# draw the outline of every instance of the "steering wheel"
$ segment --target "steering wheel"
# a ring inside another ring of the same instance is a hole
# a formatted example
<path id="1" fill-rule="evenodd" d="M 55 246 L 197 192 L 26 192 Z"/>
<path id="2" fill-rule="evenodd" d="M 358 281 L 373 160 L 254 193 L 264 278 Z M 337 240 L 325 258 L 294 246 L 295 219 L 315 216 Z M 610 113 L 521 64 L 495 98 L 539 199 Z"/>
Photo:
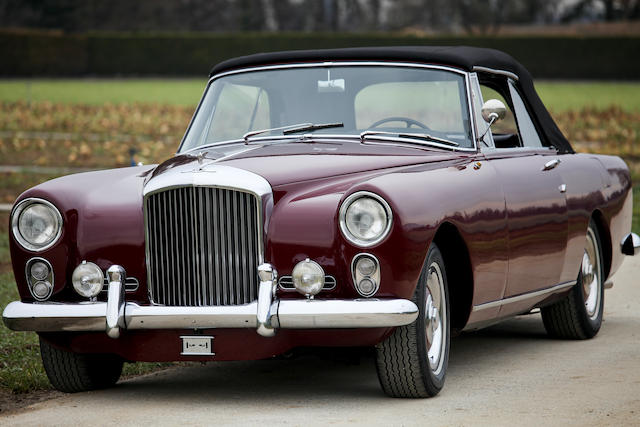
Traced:
<path id="1" fill-rule="evenodd" d="M 406 117 L 399 116 L 395 117 L 390 117 L 379 120 L 370 125 L 368 129 L 376 128 L 385 123 L 392 122 L 402 122 L 406 123 L 408 129 L 413 125 L 414 125 L 423 129 L 430 130 L 428 126 L 416 120 Z"/>

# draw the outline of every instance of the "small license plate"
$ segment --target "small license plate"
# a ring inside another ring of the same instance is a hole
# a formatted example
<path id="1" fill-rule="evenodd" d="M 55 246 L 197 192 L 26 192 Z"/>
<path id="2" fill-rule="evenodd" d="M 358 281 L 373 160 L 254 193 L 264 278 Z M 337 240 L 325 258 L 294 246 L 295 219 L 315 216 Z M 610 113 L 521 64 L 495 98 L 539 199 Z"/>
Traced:
<path id="1" fill-rule="evenodd" d="M 214 336 L 204 336 L 200 335 L 198 336 L 181 336 L 182 342 L 182 350 L 181 355 L 194 356 L 214 356 L 213 347 L 212 348 Z"/>

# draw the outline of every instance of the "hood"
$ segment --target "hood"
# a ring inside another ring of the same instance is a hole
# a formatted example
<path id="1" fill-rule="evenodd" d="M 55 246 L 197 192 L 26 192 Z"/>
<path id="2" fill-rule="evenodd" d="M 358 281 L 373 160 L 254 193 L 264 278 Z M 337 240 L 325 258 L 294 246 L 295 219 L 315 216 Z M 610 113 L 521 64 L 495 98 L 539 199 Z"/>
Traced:
<path id="1" fill-rule="evenodd" d="M 201 152 L 199 158 L 197 151 L 187 154 L 177 156 L 159 165 L 153 173 L 152 178 L 154 179 L 177 167 L 185 171 L 206 169 L 207 165 L 229 166 L 248 171 L 261 176 L 273 187 L 304 181 L 376 170 L 456 159 L 464 154 L 427 148 L 376 143 L 361 144 L 356 142 L 332 141 L 308 141 L 302 142 L 286 142 L 264 145 L 252 144 L 248 145 L 240 144 L 209 148 Z"/>

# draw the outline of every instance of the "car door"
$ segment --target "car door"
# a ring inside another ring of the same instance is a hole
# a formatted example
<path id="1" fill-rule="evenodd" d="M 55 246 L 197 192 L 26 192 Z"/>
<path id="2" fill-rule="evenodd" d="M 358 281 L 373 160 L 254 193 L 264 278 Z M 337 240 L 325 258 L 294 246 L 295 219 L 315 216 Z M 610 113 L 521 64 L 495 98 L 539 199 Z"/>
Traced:
<path id="1" fill-rule="evenodd" d="M 499 127 L 493 127 L 491 137 L 483 150 L 484 157 L 496 171 L 504 193 L 507 212 L 509 255 L 507 281 L 504 298 L 521 295 L 558 285 L 563 268 L 567 241 L 568 218 L 564 184 L 561 176 L 562 160 L 555 149 L 543 146 L 541 140 L 522 100 L 511 80 L 507 79 L 502 94 L 514 118 L 511 130 L 508 123 L 502 123 L 502 131 L 498 133 Z M 507 315 L 523 309 L 525 304 L 503 305 L 500 314 Z M 499 84 L 492 87 L 499 89 Z"/>

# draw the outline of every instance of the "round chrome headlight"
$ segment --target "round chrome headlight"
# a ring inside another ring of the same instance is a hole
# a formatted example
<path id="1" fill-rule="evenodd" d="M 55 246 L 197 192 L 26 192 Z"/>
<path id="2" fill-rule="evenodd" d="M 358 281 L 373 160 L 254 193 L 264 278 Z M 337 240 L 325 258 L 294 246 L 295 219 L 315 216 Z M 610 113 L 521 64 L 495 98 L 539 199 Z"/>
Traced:
<path id="1" fill-rule="evenodd" d="M 94 263 L 84 261 L 74 269 L 72 276 L 72 283 L 76 292 L 83 297 L 90 298 L 94 297 L 100 293 L 104 285 L 104 275 L 101 269 Z"/>
<path id="2" fill-rule="evenodd" d="M 62 216 L 55 206 L 46 200 L 34 198 L 30 198 L 19 202 L 14 209 L 11 218 L 12 232 L 18 243 L 26 249 L 37 252 L 42 251 L 52 246 L 59 238 L 62 232 Z"/>
<path id="3" fill-rule="evenodd" d="M 313 296 L 319 293 L 322 289 L 324 285 L 325 275 L 324 271 L 320 265 L 314 261 L 307 259 L 300 262 L 293 268 L 292 276 L 293 284 L 297 291 L 306 296 Z"/>
<path id="4" fill-rule="evenodd" d="M 392 214 L 391 209 L 387 202 L 381 197 L 376 194 L 364 191 L 355 193 L 345 199 L 341 206 L 339 218 L 340 222 L 340 228 L 345 238 L 355 245 L 362 247 L 369 247 L 375 245 L 383 240 L 388 234 L 391 228 L 392 220 Z"/>

